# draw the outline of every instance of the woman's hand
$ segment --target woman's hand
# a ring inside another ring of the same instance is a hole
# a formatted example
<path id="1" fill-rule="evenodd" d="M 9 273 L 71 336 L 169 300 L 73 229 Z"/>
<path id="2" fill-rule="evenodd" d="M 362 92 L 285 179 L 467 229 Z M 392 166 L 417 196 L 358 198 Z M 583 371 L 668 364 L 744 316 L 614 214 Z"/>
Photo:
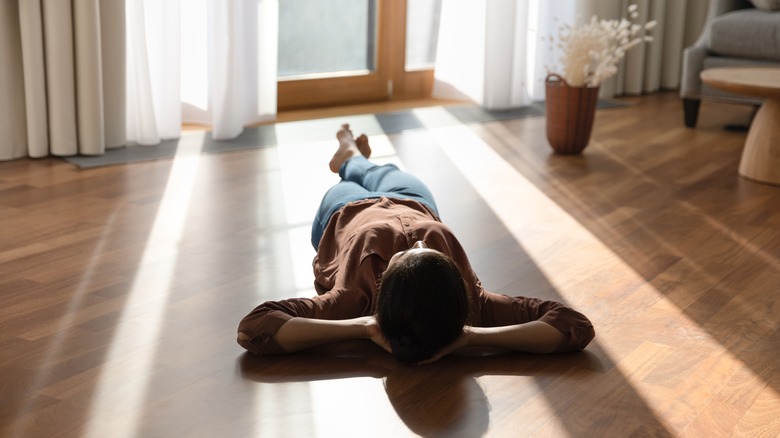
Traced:
<path id="1" fill-rule="evenodd" d="M 470 344 L 471 326 L 464 326 L 462 334 L 453 342 L 439 350 L 435 355 L 428 359 L 418 363 L 418 365 L 422 365 L 432 363 L 437 361 L 443 357 L 456 351 L 469 346 Z"/>
<path id="2" fill-rule="evenodd" d="M 392 353 L 392 349 L 389 343 L 383 335 L 376 320 L 375 316 L 371 315 L 355 319 L 363 325 L 366 331 L 366 337 L 379 346 L 388 352 Z"/>

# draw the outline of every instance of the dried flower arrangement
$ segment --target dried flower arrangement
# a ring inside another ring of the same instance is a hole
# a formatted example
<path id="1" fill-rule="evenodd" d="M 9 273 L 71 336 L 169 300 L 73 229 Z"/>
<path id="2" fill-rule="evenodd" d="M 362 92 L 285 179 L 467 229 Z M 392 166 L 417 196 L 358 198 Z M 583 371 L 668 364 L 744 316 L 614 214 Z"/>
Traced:
<path id="1" fill-rule="evenodd" d="M 652 21 L 642 25 L 636 24 L 631 21 L 637 18 L 637 5 L 629 5 L 628 14 L 631 20 L 624 18 L 620 20 L 600 20 L 594 15 L 587 25 L 576 26 L 564 25 L 559 29 L 559 36 L 557 45 L 563 52 L 561 59 L 562 70 L 560 74 L 570 86 L 585 87 L 598 87 L 601 82 L 617 73 L 617 64 L 625 55 L 627 50 L 645 41 L 652 41 L 652 37 L 643 35 L 637 36 L 642 30 L 649 31 L 655 27 L 657 21 Z M 555 38 L 550 36 L 550 42 L 555 43 Z"/>

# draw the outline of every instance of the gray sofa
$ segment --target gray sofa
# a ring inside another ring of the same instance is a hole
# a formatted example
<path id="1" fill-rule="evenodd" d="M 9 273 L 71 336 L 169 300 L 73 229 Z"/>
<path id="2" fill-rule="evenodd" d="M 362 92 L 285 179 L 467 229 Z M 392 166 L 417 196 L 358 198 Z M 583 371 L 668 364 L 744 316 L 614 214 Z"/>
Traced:
<path id="1" fill-rule="evenodd" d="M 723 92 L 703 84 L 700 78 L 701 71 L 708 68 L 735 66 L 765 66 L 780 67 L 780 11 L 754 7 L 754 3 L 747 0 L 710 0 L 708 15 L 701 34 L 694 45 L 684 50 L 682 64 L 682 76 L 680 94 L 683 104 L 685 126 L 695 127 L 701 101 L 706 99 L 730 103 L 757 105 L 763 103 L 760 99 Z M 755 0 L 756 4 L 761 5 L 768 0 Z"/>

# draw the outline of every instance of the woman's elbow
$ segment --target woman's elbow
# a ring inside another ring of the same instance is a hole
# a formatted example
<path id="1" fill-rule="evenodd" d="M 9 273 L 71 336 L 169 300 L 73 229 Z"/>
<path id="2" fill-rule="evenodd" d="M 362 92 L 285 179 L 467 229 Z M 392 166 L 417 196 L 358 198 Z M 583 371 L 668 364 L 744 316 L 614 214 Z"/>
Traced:
<path id="1" fill-rule="evenodd" d="M 563 352 L 579 351 L 584 349 L 595 337 L 595 331 L 592 325 L 590 326 L 584 326 L 572 327 L 569 331 L 568 335 L 569 339 L 568 342 L 564 343 L 558 351 Z"/>

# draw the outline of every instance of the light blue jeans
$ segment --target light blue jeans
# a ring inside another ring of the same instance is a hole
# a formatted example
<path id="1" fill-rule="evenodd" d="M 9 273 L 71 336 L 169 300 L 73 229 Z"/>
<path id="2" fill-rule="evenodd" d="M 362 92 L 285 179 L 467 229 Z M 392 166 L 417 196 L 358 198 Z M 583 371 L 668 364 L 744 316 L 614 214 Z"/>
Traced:
<path id="1" fill-rule="evenodd" d="M 348 203 L 365 199 L 384 197 L 399 199 L 412 199 L 423 203 L 438 215 L 438 211 L 432 194 L 425 184 L 416 177 L 401 170 L 393 164 L 377 165 L 360 156 L 354 156 L 347 160 L 338 171 L 341 181 L 329 189 L 323 197 L 312 226 L 312 233 L 311 242 L 316 251 L 325 229 L 332 214 Z"/>

